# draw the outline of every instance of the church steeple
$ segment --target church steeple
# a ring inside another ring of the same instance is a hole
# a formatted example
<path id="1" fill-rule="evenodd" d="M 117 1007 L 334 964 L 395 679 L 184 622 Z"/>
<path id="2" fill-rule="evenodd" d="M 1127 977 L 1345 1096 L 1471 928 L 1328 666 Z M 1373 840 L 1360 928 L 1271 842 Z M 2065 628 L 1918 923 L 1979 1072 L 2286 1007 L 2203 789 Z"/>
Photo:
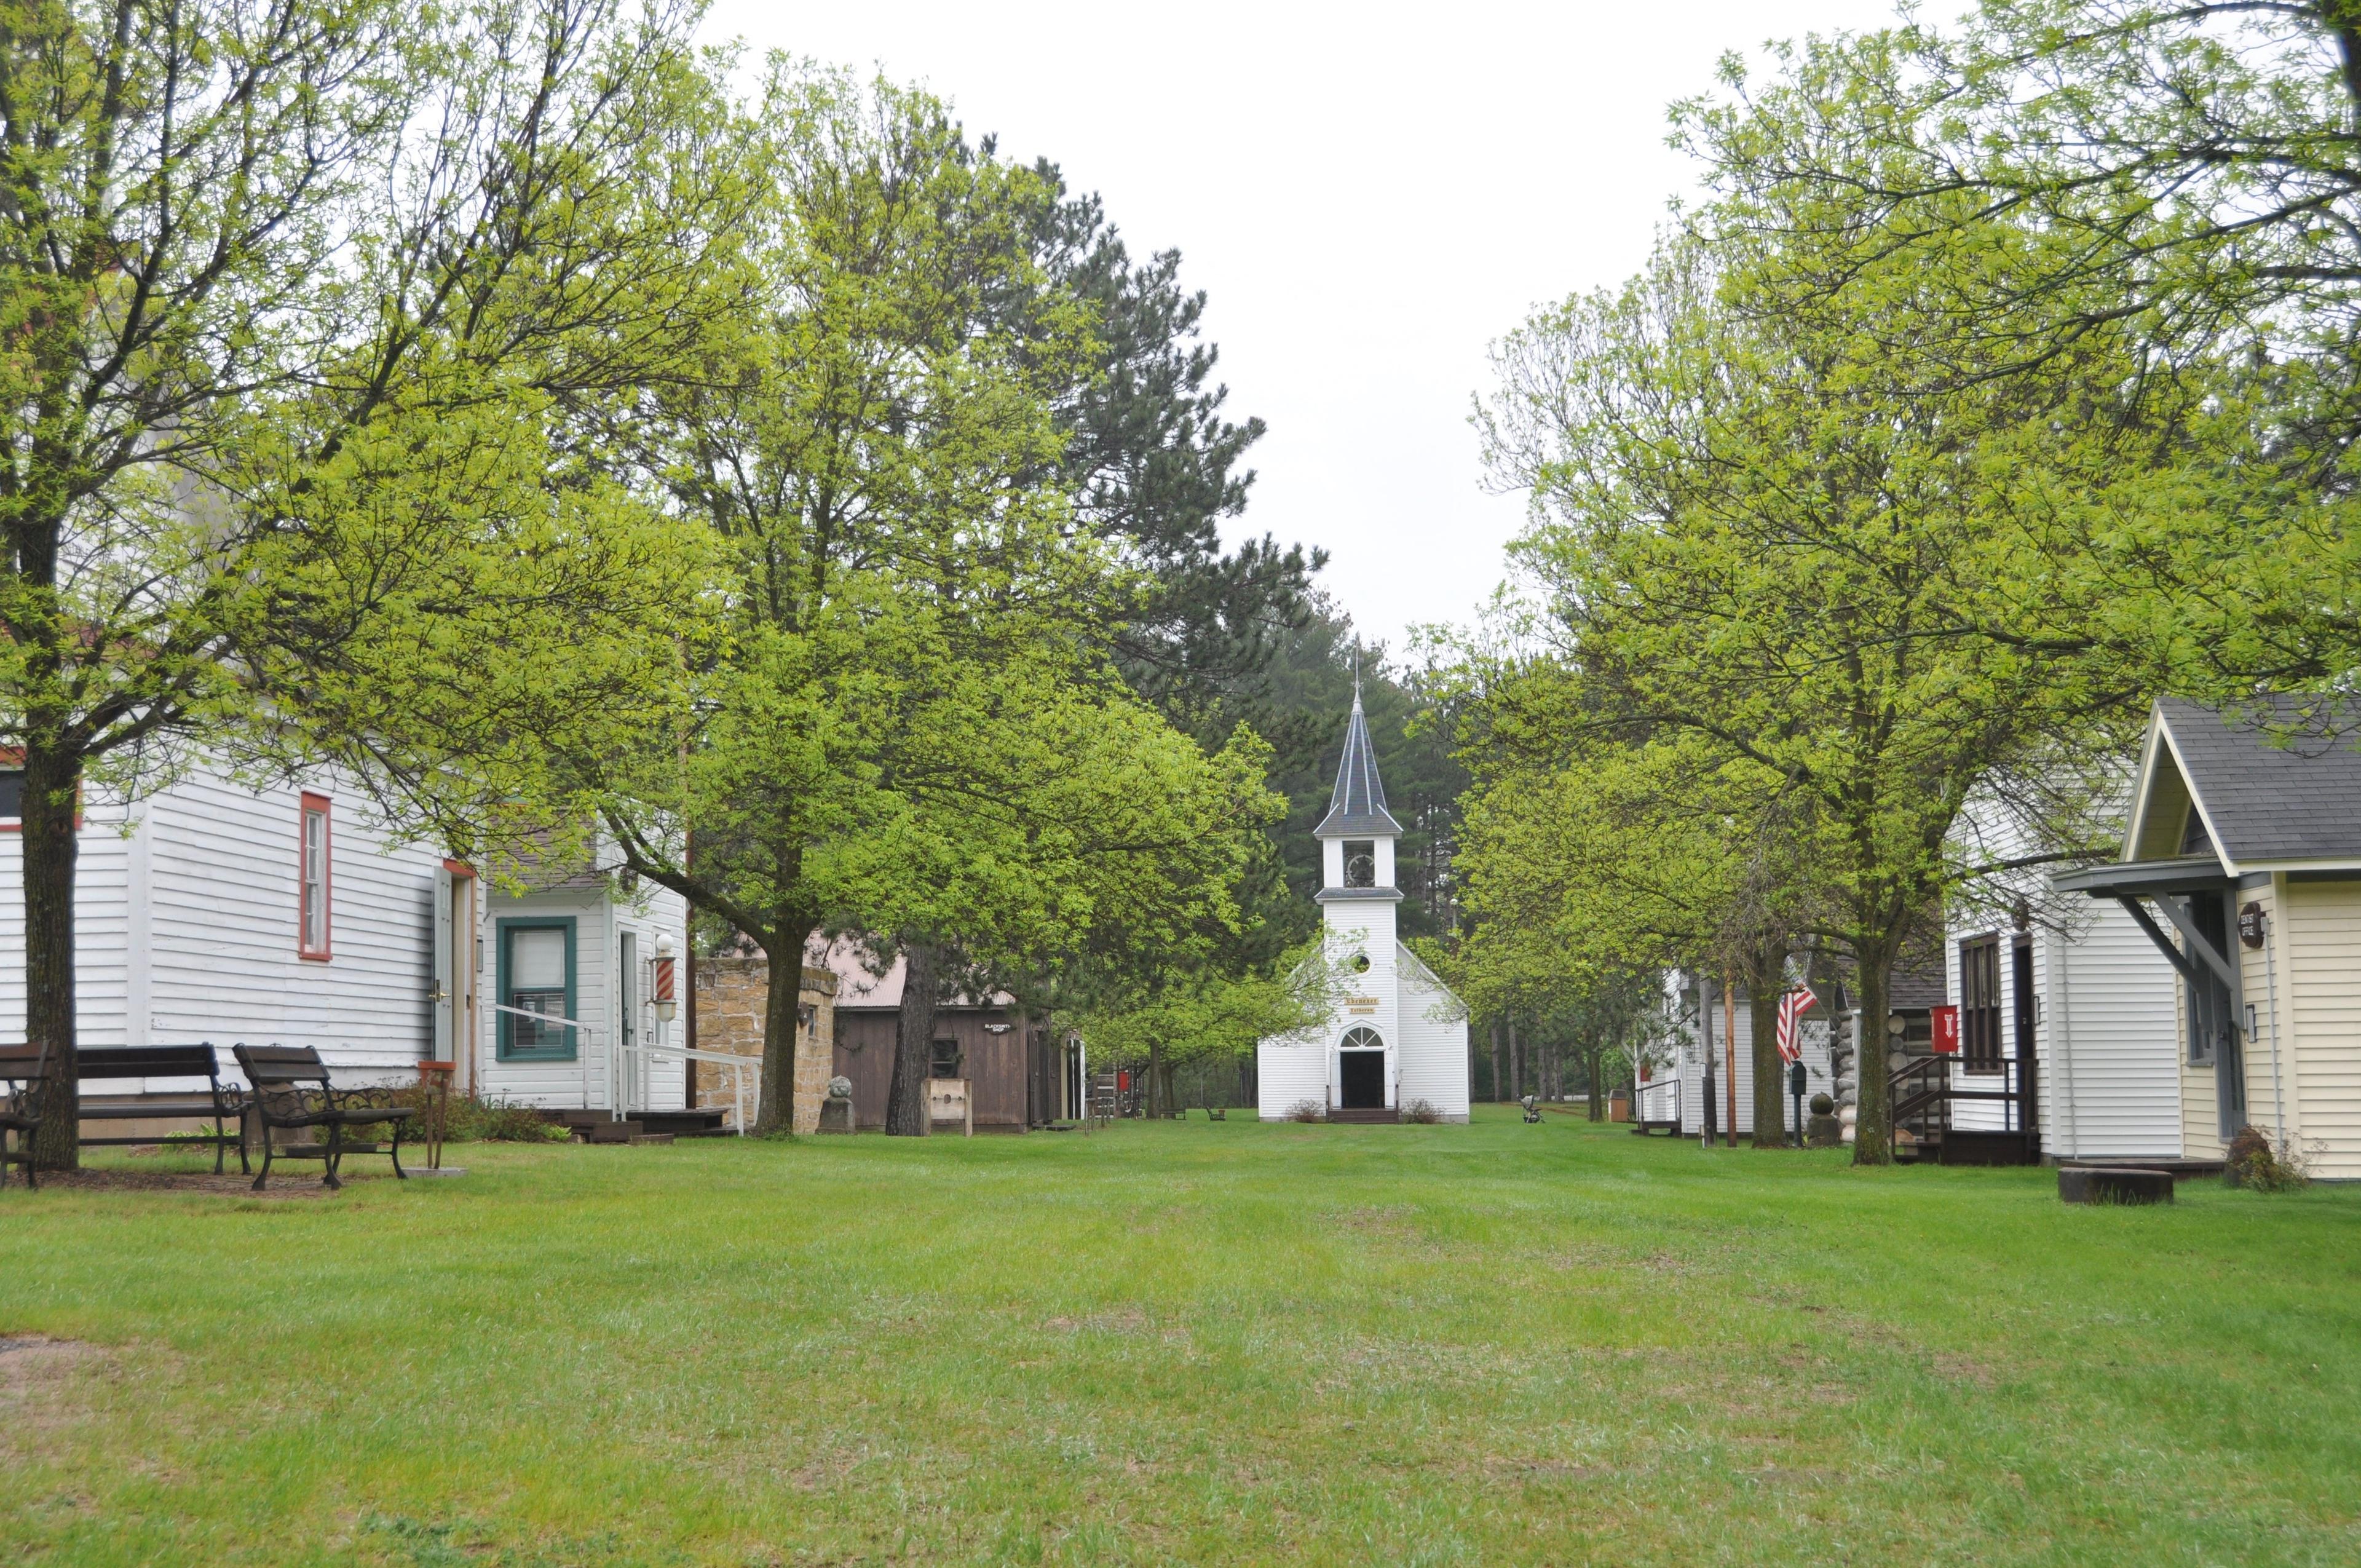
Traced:
<path id="1" fill-rule="evenodd" d="M 1313 832 L 1320 838 L 1398 837 L 1403 829 L 1389 813 L 1356 680 L 1356 688 L 1329 811 Z"/>
<path id="2" fill-rule="evenodd" d="M 1329 810 L 1313 832 L 1322 844 L 1323 886 L 1315 899 L 1323 905 L 1397 902 L 1403 896 L 1395 886 L 1395 840 L 1403 829 L 1388 810 L 1357 685 Z M 1385 935 L 1390 940 L 1390 911 Z"/>

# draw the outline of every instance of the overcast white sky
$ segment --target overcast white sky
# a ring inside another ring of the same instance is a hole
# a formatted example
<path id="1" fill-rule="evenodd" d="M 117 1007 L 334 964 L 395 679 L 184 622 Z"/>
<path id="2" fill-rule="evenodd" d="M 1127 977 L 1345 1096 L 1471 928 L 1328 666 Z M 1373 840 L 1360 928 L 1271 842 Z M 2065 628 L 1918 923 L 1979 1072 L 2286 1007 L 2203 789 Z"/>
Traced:
<path id="1" fill-rule="evenodd" d="M 1326 586 L 1367 633 L 1397 646 L 1409 624 L 1466 619 L 1501 576 L 1501 546 L 1521 524 L 1521 501 L 1484 493 L 1467 408 L 1486 378 L 1485 346 L 1539 303 L 1620 280 L 1640 263 L 1668 197 L 1688 185 L 1686 165 L 1664 145 L 1665 104 L 1709 87 L 1717 57 L 1779 37 L 1883 23 L 1892 0 L 1709 0 L 1327 7 L 1224 0 L 1152 6 L 1049 0 L 862 0 L 807 5 L 717 0 L 709 34 L 926 82 L 1015 157 L 1059 161 L 1074 188 L 1098 190 L 1135 252 L 1179 247 L 1187 284 L 1209 291 L 1208 334 L 1219 344 L 1233 417 L 1258 413 L 1271 428 L 1250 459 L 1260 476 L 1239 529 L 1327 548 Z"/>

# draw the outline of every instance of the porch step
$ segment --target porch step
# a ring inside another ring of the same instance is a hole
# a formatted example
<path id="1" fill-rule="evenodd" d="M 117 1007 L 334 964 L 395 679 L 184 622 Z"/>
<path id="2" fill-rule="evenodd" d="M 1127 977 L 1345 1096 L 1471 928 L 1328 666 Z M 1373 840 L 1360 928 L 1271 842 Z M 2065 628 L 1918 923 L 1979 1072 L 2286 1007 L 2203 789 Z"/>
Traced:
<path id="1" fill-rule="evenodd" d="M 2039 1164 L 2037 1149 L 2032 1138 L 2023 1132 L 1997 1132 L 1968 1131 L 1954 1127 L 1944 1132 L 1936 1158 L 1944 1166 L 2009 1166 Z"/>
<path id="2" fill-rule="evenodd" d="M 1400 1110 L 1389 1108 L 1364 1109 L 1332 1108 L 1327 1114 L 1327 1121 L 1335 1124 L 1392 1124 L 1400 1122 Z"/>
<path id="3" fill-rule="evenodd" d="M 631 1136 L 628 1141 L 631 1146 L 665 1146 L 675 1142 L 675 1135 L 671 1133 L 643 1133 Z"/>
<path id="4" fill-rule="evenodd" d="M 645 1133 L 644 1125 L 637 1120 L 613 1121 L 603 1120 L 570 1124 L 577 1139 L 586 1143 L 597 1145 L 619 1145 L 631 1143 Z"/>
<path id="5" fill-rule="evenodd" d="M 725 1111 L 719 1107 L 679 1110 L 643 1110 L 632 1113 L 635 1120 L 641 1122 L 650 1135 L 659 1134 L 686 1137 L 727 1135 L 728 1130 L 724 1127 Z"/>

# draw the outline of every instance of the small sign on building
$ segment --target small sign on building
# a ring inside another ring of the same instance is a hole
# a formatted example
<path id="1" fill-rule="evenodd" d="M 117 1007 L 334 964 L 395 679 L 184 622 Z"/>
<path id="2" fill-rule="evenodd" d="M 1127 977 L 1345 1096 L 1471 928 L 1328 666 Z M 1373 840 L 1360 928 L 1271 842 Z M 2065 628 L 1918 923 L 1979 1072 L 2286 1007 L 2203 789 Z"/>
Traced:
<path id="1" fill-rule="evenodd" d="M 1938 1054 L 1957 1054 L 1960 1048 L 1960 1007 L 1954 1003 L 1931 1007 L 1932 1049 Z"/>

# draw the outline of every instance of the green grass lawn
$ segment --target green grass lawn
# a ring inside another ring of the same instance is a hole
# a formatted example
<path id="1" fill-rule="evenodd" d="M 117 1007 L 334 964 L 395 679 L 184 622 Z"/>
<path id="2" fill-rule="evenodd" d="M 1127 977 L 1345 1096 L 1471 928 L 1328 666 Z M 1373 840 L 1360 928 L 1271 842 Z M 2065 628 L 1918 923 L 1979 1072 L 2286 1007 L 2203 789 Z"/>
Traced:
<path id="1" fill-rule="evenodd" d="M 2361 1190 L 2262 1198 L 2192 1182 L 2173 1209 L 2066 1209 L 2048 1171 L 1850 1170 L 1835 1154 L 1711 1152 L 1554 1118 L 1531 1128 L 1485 1107 L 1474 1127 L 1327 1128 L 1200 1121 L 1015 1139 L 714 1141 L 651 1148 L 456 1146 L 462 1180 L 362 1183 L 316 1202 L 115 1191 L 0 1192 L 0 1335 L 56 1335 L 98 1347 L 0 1374 L 0 1563 L 2351 1563 L 2361 1560 Z"/>

